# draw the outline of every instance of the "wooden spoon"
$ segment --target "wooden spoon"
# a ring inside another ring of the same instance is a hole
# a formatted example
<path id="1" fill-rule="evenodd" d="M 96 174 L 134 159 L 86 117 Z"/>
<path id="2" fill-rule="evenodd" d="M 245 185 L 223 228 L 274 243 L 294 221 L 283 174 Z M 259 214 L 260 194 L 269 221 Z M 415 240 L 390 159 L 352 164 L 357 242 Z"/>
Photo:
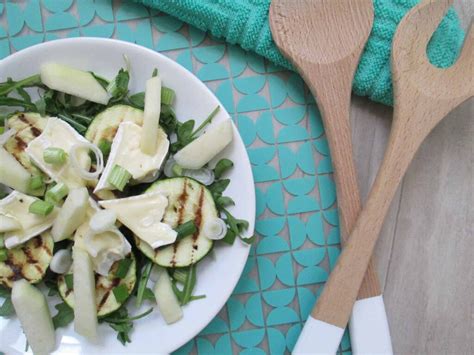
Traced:
<path id="1" fill-rule="evenodd" d="M 360 56 L 371 30 L 373 19 L 372 0 L 347 1 L 343 0 L 297 0 L 273 0 L 270 9 L 270 25 L 273 37 L 281 52 L 292 62 L 304 79 L 315 97 L 321 112 L 335 170 L 335 180 L 343 240 L 347 238 L 353 227 L 360 211 L 361 206 L 356 172 L 353 160 L 350 121 L 349 117 L 352 81 Z M 351 322 L 351 338 L 354 350 L 363 353 L 384 353 L 391 352 L 391 343 L 387 320 L 377 276 L 371 263 L 359 293 L 359 297 Z M 317 317 L 314 312 L 312 316 L 319 320 L 309 317 L 302 334 L 294 350 L 296 352 L 336 352 L 343 330 L 333 330 L 335 323 L 332 317 Z M 332 342 L 328 341 L 328 333 L 334 335 Z"/>
<path id="2" fill-rule="evenodd" d="M 341 329 L 345 327 L 375 244 L 392 199 L 402 178 L 420 145 L 433 128 L 452 110 L 466 100 L 474 95 L 474 32 L 471 25 L 460 57 L 452 67 L 445 69 L 437 68 L 431 65 L 426 55 L 426 50 L 428 42 L 452 2 L 448 0 L 425 0 L 409 12 L 400 23 L 394 38 L 392 49 L 392 67 L 395 103 L 392 128 L 384 158 L 365 207 L 358 219 L 349 239 L 317 303 L 315 317 L 333 324 Z"/>

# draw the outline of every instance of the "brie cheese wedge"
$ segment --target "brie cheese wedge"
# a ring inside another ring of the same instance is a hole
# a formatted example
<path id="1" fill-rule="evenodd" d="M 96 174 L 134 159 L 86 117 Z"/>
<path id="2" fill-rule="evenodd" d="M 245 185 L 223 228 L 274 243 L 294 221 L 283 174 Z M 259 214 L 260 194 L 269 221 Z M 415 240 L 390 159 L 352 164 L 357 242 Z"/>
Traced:
<path id="1" fill-rule="evenodd" d="M 165 132 L 160 127 L 158 130 L 158 136 L 156 150 L 153 155 L 149 155 L 142 152 L 140 146 L 140 139 L 142 132 L 142 127 L 132 122 L 121 122 L 113 140 L 109 157 L 104 170 L 94 191 L 94 193 L 101 190 L 112 190 L 115 188 L 107 182 L 109 175 L 116 164 L 127 170 L 132 176 L 132 182 L 144 182 L 153 181 L 157 176 L 169 150 L 169 141 Z"/>
<path id="2" fill-rule="evenodd" d="M 64 164 L 57 166 L 45 162 L 43 158 L 44 150 L 51 147 L 60 148 L 69 154 L 71 147 L 78 143 L 89 143 L 85 138 L 78 133 L 67 123 L 57 118 L 50 117 L 41 135 L 31 141 L 26 149 L 27 153 L 35 164 L 55 181 L 64 183 L 71 189 L 86 186 L 88 182 L 80 177 L 78 173 L 73 167 L 69 157 Z M 91 162 L 88 152 L 84 150 L 76 153 L 80 165 L 86 170 L 90 170 Z"/>
<path id="3" fill-rule="evenodd" d="M 29 205 L 38 199 L 16 191 L 14 191 L 0 201 L 0 214 L 14 219 L 19 222 L 21 228 L 5 232 L 4 239 L 6 248 L 11 249 L 27 241 L 43 232 L 51 227 L 59 211 L 59 208 L 55 207 L 53 211 L 46 216 L 37 215 L 29 212 Z"/>
<path id="4" fill-rule="evenodd" d="M 117 219 L 130 229 L 139 238 L 150 245 L 154 249 L 166 245 L 174 243 L 178 234 L 168 224 L 161 222 L 165 213 L 168 203 L 168 199 L 162 192 L 149 192 L 141 195 L 120 199 L 101 201 L 99 203 L 101 207 L 114 211 L 117 215 Z"/>
<path id="5" fill-rule="evenodd" d="M 100 209 L 97 205 L 94 200 L 90 199 L 90 207 L 88 210 L 86 220 L 76 231 L 74 238 L 75 245 L 87 251 L 92 260 L 95 272 L 103 276 L 107 276 L 113 263 L 118 260 L 125 258 L 131 251 L 131 246 L 124 236 L 117 228 L 113 227 L 106 231 L 102 231 L 101 233 L 95 233 L 90 227 L 90 221 L 92 218 Z"/>

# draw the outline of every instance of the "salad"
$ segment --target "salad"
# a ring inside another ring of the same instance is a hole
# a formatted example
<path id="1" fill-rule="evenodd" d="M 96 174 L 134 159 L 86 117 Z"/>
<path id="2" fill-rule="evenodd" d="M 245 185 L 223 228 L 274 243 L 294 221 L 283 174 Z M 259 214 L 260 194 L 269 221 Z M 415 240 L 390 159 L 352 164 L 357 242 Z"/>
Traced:
<path id="1" fill-rule="evenodd" d="M 233 140 L 233 127 L 230 118 L 214 124 L 217 106 L 197 128 L 194 120 L 178 121 L 173 109 L 175 92 L 162 84 L 158 70 L 154 70 L 141 93 L 129 93 L 130 71 L 127 59 L 127 68 L 120 69 L 115 78 L 108 80 L 96 73 L 84 71 L 54 62 L 43 63 L 39 74 L 16 81 L 10 79 L 0 84 L 0 296 L 4 299 L 0 311 L 2 317 L 18 317 L 30 347 L 36 353 L 49 353 L 55 349 L 55 329 L 74 323 L 74 331 L 92 341 L 96 340 L 98 323 L 107 323 L 117 334 L 117 339 L 125 345 L 131 341 L 133 323 L 154 311 L 154 306 L 139 314 L 129 314 L 127 305 L 134 302 L 137 309 L 146 301 L 157 305 L 156 310 L 169 325 L 183 318 L 183 306 L 207 296 L 193 294 L 199 261 L 211 255 L 215 243 L 233 244 L 237 238 L 248 245 L 255 239 L 242 237 L 249 224 L 233 216 L 228 208 L 235 203 L 224 192 L 231 181 L 224 176 L 234 166 L 230 159 L 215 159 Z M 56 312 L 50 312 L 47 298 L 54 298 Z M 33 101 L 30 95 L 37 91 L 40 99 Z"/>

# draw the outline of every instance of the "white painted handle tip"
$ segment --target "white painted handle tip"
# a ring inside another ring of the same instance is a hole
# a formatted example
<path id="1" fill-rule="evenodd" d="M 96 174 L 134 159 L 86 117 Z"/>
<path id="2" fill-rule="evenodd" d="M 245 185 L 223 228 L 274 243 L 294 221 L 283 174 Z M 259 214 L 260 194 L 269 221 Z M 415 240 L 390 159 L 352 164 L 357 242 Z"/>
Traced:
<path id="1" fill-rule="evenodd" d="M 336 354 L 344 332 L 344 329 L 338 327 L 333 325 L 313 318 L 309 316 L 296 343 L 292 353 L 296 355 L 313 354 Z"/>
<path id="2" fill-rule="evenodd" d="M 353 354 L 368 355 L 389 355 L 393 354 L 390 333 L 384 304 L 382 296 L 373 297 L 359 300 L 355 302 L 350 322 L 350 329 L 351 343 Z"/>

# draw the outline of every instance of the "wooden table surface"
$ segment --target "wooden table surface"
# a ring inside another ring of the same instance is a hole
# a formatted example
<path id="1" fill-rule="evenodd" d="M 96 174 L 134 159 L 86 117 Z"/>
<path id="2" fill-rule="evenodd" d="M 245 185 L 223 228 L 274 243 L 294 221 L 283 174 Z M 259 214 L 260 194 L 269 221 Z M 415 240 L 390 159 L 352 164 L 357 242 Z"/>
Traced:
<path id="1" fill-rule="evenodd" d="M 473 175 L 474 145 L 474 100 L 470 99 L 455 110 L 437 126 L 424 143 L 412 163 L 394 199 L 376 248 L 377 267 L 384 293 L 394 349 L 396 354 L 474 354 L 474 216 L 473 199 L 474 181 Z M 365 201 L 382 159 L 391 124 L 392 109 L 370 102 L 366 99 L 354 96 L 351 113 L 355 156 L 362 196 Z M 463 23 L 463 27 L 467 29 L 474 13 L 474 0 L 456 0 L 455 5 Z"/>

